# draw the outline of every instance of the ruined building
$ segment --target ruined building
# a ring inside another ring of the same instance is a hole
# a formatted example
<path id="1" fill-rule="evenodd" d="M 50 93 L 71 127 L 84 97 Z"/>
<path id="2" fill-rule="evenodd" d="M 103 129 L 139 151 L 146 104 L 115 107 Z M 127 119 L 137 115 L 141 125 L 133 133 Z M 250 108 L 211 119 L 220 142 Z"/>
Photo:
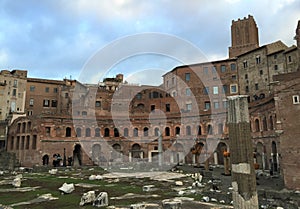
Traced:
<path id="1" fill-rule="evenodd" d="M 268 170 L 284 176 L 286 188 L 300 189 L 298 175 L 300 168 L 295 159 L 300 158 L 297 148 L 298 123 L 297 116 L 299 101 L 299 89 L 297 84 L 299 76 L 299 49 L 295 46 L 288 47 L 280 41 L 259 46 L 258 30 L 253 17 L 249 17 L 232 22 L 231 30 L 232 36 L 232 45 L 229 49 L 229 59 L 176 67 L 163 75 L 163 84 L 159 86 L 130 85 L 124 82 L 123 75 L 119 74 L 114 78 L 106 78 L 97 84 L 83 84 L 78 81 L 66 79 L 61 81 L 36 78 L 19 77 L 19 82 L 24 81 L 26 96 L 17 90 L 15 97 L 24 103 L 15 103 L 16 111 L 27 115 L 13 119 L 9 127 L 5 146 L 7 150 L 15 154 L 22 166 L 52 165 L 53 160 L 58 154 L 70 160 L 70 165 L 100 165 L 143 162 L 157 163 L 159 151 L 159 140 L 162 136 L 163 162 L 171 165 L 179 162 L 193 164 L 207 162 L 211 164 L 224 164 L 224 151 L 230 152 L 230 141 L 228 137 L 227 114 L 227 96 L 242 94 L 248 96 L 251 132 L 255 165 L 257 169 Z M 13 105 L 5 103 L 6 113 L 10 118 L 9 108 Z M 299 22 L 295 37 L 299 44 Z M 12 95 L 15 88 L 12 85 L 9 90 Z M 8 95 L 1 93 L 1 100 Z M 11 76 L 13 72 L 5 72 Z"/>

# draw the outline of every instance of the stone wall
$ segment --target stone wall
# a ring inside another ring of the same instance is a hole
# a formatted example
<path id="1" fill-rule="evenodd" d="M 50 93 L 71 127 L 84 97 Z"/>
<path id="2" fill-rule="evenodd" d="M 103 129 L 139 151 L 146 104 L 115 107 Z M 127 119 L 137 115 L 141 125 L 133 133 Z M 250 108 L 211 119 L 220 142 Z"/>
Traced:
<path id="1" fill-rule="evenodd" d="M 0 170 L 13 170 L 15 167 L 17 163 L 16 161 L 16 157 L 15 153 L 11 153 L 4 151 L 0 151 Z"/>

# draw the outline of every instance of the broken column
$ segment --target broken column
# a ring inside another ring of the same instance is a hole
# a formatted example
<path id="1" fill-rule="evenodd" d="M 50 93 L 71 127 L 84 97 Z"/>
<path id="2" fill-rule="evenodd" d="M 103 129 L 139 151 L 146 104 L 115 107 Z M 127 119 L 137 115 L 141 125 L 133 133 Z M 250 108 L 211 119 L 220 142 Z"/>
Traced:
<path id="1" fill-rule="evenodd" d="M 245 209 L 258 209 L 258 200 L 256 188 L 256 182 L 254 166 L 253 157 L 253 151 L 250 132 L 250 125 L 248 107 L 248 103 L 247 96 L 243 95 L 233 96 L 228 97 L 228 123 L 229 129 L 230 149 L 230 153 L 232 168 L 231 172 L 232 176 L 233 198 L 233 204 L 234 208 Z"/>

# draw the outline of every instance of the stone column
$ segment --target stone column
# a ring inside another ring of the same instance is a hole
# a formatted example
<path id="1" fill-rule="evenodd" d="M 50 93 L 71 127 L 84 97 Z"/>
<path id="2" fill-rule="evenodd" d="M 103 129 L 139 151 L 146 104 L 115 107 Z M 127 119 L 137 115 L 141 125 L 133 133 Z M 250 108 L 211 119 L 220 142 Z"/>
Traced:
<path id="1" fill-rule="evenodd" d="M 249 117 L 247 96 L 242 95 L 240 96 L 232 96 L 228 97 L 228 121 L 229 131 L 230 147 L 232 170 L 233 204 L 234 208 L 243 209 L 258 209 L 258 200 L 256 188 L 256 181 L 253 158 L 253 151 L 250 132 L 250 126 Z"/>

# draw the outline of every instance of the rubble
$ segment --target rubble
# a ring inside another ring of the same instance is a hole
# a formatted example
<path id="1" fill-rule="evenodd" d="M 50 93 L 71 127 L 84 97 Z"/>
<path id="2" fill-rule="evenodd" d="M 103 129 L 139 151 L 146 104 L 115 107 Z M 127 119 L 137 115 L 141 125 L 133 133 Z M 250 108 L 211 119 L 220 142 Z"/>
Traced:
<path id="1" fill-rule="evenodd" d="M 73 183 L 69 184 L 65 183 L 58 189 L 61 191 L 66 194 L 72 193 L 75 189 L 74 184 Z"/>
<path id="2" fill-rule="evenodd" d="M 107 192 L 100 192 L 97 197 L 96 196 L 94 203 L 93 201 L 93 206 L 98 207 L 108 206 L 108 196 Z"/>
<path id="3" fill-rule="evenodd" d="M 92 204 L 95 200 L 96 196 L 95 198 L 95 191 L 88 191 L 88 192 L 83 194 L 81 198 L 81 200 L 79 204 L 81 206 L 83 206 L 87 204 Z"/>

